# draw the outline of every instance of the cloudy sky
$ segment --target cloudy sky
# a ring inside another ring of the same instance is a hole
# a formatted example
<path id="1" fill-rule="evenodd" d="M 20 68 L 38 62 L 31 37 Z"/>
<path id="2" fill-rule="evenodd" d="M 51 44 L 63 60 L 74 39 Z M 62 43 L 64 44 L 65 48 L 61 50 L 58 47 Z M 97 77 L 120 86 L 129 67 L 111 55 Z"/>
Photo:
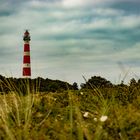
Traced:
<path id="1" fill-rule="evenodd" d="M 46 78 L 57 79 L 67 81 L 71 83 L 76 82 L 80 83 L 84 82 L 82 75 L 84 75 L 87 79 L 95 75 L 99 75 L 109 80 L 114 83 L 117 83 L 124 79 L 126 82 L 132 77 L 139 79 L 140 77 L 140 4 L 140 0 L 0 0 L 0 74 L 5 76 L 22 77 L 23 41 L 22 39 L 25 29 L 29 29 L 31 36 L 31 43 L 32 75 L 33 78 L 40 76 Z"/>

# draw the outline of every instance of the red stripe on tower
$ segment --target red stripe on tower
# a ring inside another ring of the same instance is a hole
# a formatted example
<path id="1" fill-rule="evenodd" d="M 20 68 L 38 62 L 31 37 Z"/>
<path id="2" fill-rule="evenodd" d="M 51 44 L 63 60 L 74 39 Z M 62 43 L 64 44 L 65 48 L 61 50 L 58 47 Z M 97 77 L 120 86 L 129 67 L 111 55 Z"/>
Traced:
<path id="1" fill-rule="evenodd" d="M 29 30 L 26 30 L 23 37 L 24 43 L 24 49 L 23 64 L 23 77 L 26 78 L 31 78 L 31 72 L 30 57 L 30 42 L 29 44 L 30 40 L 30 35 L 28 31 Z"/>

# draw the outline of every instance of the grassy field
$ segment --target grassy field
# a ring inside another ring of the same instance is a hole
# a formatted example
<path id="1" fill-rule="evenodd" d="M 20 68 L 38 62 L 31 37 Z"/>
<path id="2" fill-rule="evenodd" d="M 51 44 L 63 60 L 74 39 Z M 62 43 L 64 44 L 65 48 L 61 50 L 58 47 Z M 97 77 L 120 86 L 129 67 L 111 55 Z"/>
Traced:
<path id="1" fill-rule="evenodd" d="M 117 91 L 113 89 L 99 89 L 79 91 L 74 91 L 68 90 L 61 93 L 40 93 L 36 91 L 32 91 L 32 94 L 27 86 L 27 93 L 23 97 L 21 92 L 19 95 L 19 91 L 12 91 L 8 94 L 4 94 L 0 95 L 0 140 L 140 140 L 140 94 L 133 100 L 127 102 L 127 99 L 121 98 L 116 98 Z M 108 93 L 107 97 L 103 96 Z"/>

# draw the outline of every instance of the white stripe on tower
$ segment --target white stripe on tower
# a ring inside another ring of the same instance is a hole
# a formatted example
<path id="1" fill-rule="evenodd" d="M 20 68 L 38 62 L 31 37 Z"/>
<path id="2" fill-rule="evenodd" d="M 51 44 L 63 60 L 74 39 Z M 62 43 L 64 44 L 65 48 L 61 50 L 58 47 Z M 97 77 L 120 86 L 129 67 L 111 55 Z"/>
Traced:
<path id="1" fill-rule="evenodd" d="M 24 52 L 24 56 L 30 56 L 30 52 L 29 51 L 25 51 L 27 52 Z"/>
<path id="2" fill-rule="evenodd" d="M 24 65 L 23 63 L 23 68 L 30 68 L 31 67 L 30 63 L 25 63 Z"/>

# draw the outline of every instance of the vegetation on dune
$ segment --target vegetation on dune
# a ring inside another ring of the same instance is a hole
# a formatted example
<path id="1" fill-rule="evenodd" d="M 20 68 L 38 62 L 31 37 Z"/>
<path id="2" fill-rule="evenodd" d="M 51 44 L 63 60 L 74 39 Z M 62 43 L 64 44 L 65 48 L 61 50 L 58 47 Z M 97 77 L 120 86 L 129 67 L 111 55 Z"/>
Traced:
<path id="1" fill-rule="evenodd" d="M 5 91 L 0 96 L 0 140 L 58 140 L 139 140 L 140 136 L 140 91 L 140 84 L 139 80 L 131 79 L 129 85 L 125 85 L 122 83 L 118 85 L 114 85 L 110 82 L 102 77 L 94 76 L 83 84 L 81 86 L 81 90 L 75 90 L 77 86 L 75 82 L 72 86 L 65 82 L 66 87 L 58 81 L 53 81 L 47 82 L 48 86 L 44 83 L 48 80 L 39 78 L 41 80 L 34 80 L 26 79 L 16 82 L 17 79 L 1 79 L 1 91 Z M 55 83 L 54 90 L 46 90 L 50 85 Z M 60 89 L 56 90 L 58 88 L 58 84 Z"/>
<path id="2" fill-rule="evenodd" d="M 33 79 L 14 78 L 13 77 L 7 78 L 3 76 L 0 75 L 0 91 L 3 92 L 3 91 L 7 93 L 12 90 L 15 91 L 21 92 L 24 89 L 26 89 L 25 86 L 27 83 L 30 87 L 30 89 L 35 90 L 41 92 L 61 92 L 68 89 L 73 90 L 78 90 L 78 86 L 76 82 L 75 81 L 72 85 L 67 82 L 62 81 L 58 80 L 54 80 L 48 79 L 49 78 L 44 79 L 40 77 Z"/>

